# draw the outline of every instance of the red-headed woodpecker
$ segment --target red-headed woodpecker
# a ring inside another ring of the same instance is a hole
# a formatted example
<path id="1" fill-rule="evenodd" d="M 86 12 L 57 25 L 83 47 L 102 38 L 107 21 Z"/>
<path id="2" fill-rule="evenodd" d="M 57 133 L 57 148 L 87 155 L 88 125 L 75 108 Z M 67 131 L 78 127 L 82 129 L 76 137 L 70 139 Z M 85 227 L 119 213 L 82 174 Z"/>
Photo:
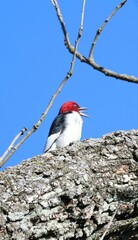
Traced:
<path id="1" fill-rule="evenodd" d="M 76 141 L 80 140 L 81 137 L 82 125 L 83 122 L 81 116 L 90 117 L 82 112 L 82 111 L 88 109 L 84 107 L 81 107 L 76 103 L 72 101 L 67 101 L 69 102 L 65 102 L 61 107 L 57 116 L 54 120 L 51 126 L 47 140 L 46 144 L 45 145 L 44 152 L 45 152 L 58 149 L 59 148 L 64 147 L 75 141 Z"/>

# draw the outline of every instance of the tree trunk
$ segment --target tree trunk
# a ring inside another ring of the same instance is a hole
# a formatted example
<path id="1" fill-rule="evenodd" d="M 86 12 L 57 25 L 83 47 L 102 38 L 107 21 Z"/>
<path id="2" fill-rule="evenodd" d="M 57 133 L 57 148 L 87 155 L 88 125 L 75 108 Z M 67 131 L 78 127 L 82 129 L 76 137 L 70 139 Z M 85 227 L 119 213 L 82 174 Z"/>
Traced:
<path id="1" fill-rule="evenodd" d="M 101 139 L 88 139 L 82 142 L 77 142 L 63 149 L 31 158 L 14 167 L 7 169 L 0 173 L 0 190 L 1 194 L 0 199 L 1 210 L 0 217 L 0 239 L 5 240 L 18 239 L 16 240 L 49 239 L 53 240 L 57 239 L 61 240 L 68 239 L 85 239 L 92 240 L 103 239 L 103 234 L 105 233 L 104 239 L 129 240 L 134 240 L 138 239 L 138 147 L 138 131 L 134 130 L 129 132 L 120 131 L 103 136 Z"/>

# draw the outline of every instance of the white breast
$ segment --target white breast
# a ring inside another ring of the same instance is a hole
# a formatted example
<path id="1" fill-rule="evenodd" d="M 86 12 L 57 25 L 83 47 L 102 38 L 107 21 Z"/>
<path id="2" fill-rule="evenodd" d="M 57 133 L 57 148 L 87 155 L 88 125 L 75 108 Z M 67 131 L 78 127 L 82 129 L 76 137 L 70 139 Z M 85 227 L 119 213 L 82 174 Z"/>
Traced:
<path id="1" fill-rule="evenodd" d="M 80 140 L 81 137 L 82 125 L 83 122 L 81 117 L 79 113 L 75 112 L 71 112 L 73 113 L 69 113 L 66 115 L 65 122 L 65 128 L 61 134 L 59 136 L 56 142 L 55 141 L 56 147 L 56 148 L 63 147 L 67 146 L 68 145 L 72 142 Z"/>

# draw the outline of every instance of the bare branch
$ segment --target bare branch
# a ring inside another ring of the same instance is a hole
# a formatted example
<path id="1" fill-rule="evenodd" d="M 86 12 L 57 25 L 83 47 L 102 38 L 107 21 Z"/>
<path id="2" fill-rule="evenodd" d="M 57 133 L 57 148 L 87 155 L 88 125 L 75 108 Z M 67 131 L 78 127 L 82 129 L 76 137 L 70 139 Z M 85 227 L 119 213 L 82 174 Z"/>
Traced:
<path id="1" fill-rule="evenodd" d="M 137 83 L 138 85 L 138 78 L 137 78 L 134 76 L 133 75 L 121 74 L 105 68 L 104 67 L 97 64 L 94 60 L 95 59 L 89 58 L 89 59 L 84 56 L 79 52 L 77 50 L 76 55 L 76 56 L 80 61 L 85 63 L 89 65 L 100 72 L 101 72 L 105 75 L 109 77 L 111 77 L 121 80 L 130 82 L 135 83 Z M 74 48 L 71 44 L 68 49 L 70 53 L 74 54 Z"/>
<path id="2" fill-rule="evenodd" d="M 83 0 L 82 10 L 81 21 L 79 30 L 78 35 L 78 36 L 75 42 L 74 53 L 72 61 L 73 66 L 75 62 L 76 54 L 77 50 L 79 41 L 82 35 L 83 29 L 84 16 L 84 12 L 85 8 L 86 0 Z M 72 65 L 72 71 L 73 69 L 74 65 L 73 67 Z"/>
<path id="3" fill-rule="evenodd" d="M 111 19 L 120 8 L 123 7 L 123 6 L 126 2 L 128 0 L 124 0 L 117 6 L 116 7 L 108 18 L 106 18 L 104 22 L 101 26 L 97 31 L 93 41 L 92 44 L 89 55 L 89 58 L 91 58 L 94 50 L 94 48 L 101 33 L 106 25 Z"/>
<path id="4" fill-rule="evenodd" d="M 61 24 L 62 29 L 64 36 L 65 39 L 64 40 L 66 46 L 69 46 L 70 44 L 70 43 L 67 31 L 66 30 L 65 23 L 64 23 L 62 15 L 59 7 L 58 4 L 57 0 L 51 0 L 51 1 L 55 8 L 57 15 L 58 18 Z"/>
<path id="5" fill-rule="evenodd" d="M 134 76 L 125 74 L 121 74 L 113 71 L 109 69 L 104 68 L 104 67 L 97 64 L 92 57 L 89 57 L 87 58 L 80 53 L 81 52 L 76 51 L 76 56 L 80 61 L 85 63 L 89 65 L 100 72 L 109 77 L 112 77 L 121 80 L 134 83 L 138 83 L 138 78 Z M 75 53 L 75 49 L 73 45 L 71 45 L 66 28 L 64 23 L 63 18 L 60 12 L 60 9 L 56 9 L 57 14 L 58 18 L 59 21 L 62 28 L 63 33 L 65 38 L 65 43 L 67 48 L 71 54 L 73 54 Z M 118 9 L 119 7 L 119 9 L 123 6 L 127 0 L 123 0 L 116 8 L 112 14 L 106 19 L 109 19 L 108 22 L 114 15 Z M 54 7 L 55 5 L 56 0 L 51 0 L 53 4 L 54 1 Z M 105 24 L 106 24 L 106 21 L 108 20 L 105 20 Z M 103 24 L 103 29 L 105 25 Z M 55 9 L 57 7 L 56 5 Z M 90 53 L 89 55 L 91 55 Z M 121 4 L 121 7 L 120 6 Z M 94 44 L 95 46 L 95 43 Z M 93 53 L 93 50 L 92 51 Z"/>
<path id="6" fill-rule="evenodd" d="M 14 151 L 14 146 L 15 142 L 20 138 L 21 134 L 22 136 L 25 132 L 26 131 L 28 130 L 24 127 L 14 138 L 7 149 L 6 150 L 0 158 L 0 167 L 2 167 L 5 163 L 7 161 L 7 157 L 10 153 Z"/>
<path id="7" fill-rule="evenodd" d="M 83 30 L 84 16 L 84 12 L 85 8 L 86 0 L 83 1 L 82 10 L 81 21 L 79 33 L 78 35 L 80 35 L 81 37 Z"/>
<path id="8" fill-rule="evenodd" d="M 99 72 L 105 73 L 103 74 L 109 77 L 111 77 L 125 81 L 131 82 L 134 83 L 138 83 L 138 78 L 137 78 L 134 76 L 125 74 L 121 74 L 105 68 L 97 64 L 94 60 L 90 59 L 87 59 L 87 63 L 91 66 L 96 70 L 101 71 Z"/>
<path id="9" fill-rule="evenodd" d="M 31 129 L 29 132 L 27 132 L 25 136 L 14 146 L 15 141 L 19 138 L 22 133 L 23 135 L 23 130 L 16 136 L 6 151 L 6 154 L 3 154 L 4 156 L 2 161 L 0 165 L 0 168 L 4 164 L 25 141 L 27 139 L 39 128 L 41 124 L 44 120 L 53 103 L 57 96 L 60 92 L 67 81 L 72 75 L 73 73 L 74 65 L 76 58 L 76 54 L 79 41 L 82 35 L 83 25 L 84 16 L 85 4 L 86 0 L 83 0 L 82 12 L 81 17 L 81 21 L 79 30 L 77 38 L 75 42 L 75 47 L 73 47 L 74 51 L 72 59 L 70 66 L 70 68 L 65 77 L 54 94 L 53 95 L 48 104 L 48 105 L 38 121 Z M 62 29 L 65 34 L 65 38 L 68 43 L 68 36 L 66 30 L 65 25 L 63 21 L 62 15 L 59 8 L 58 4 L 56 0 L 51 0 L 56 10 L 58 17 L 62 23 Z M 8 150 L 9 148 L 10 150 L 10 151 Z"/>
<path id="10" fill-rule="evenodd" d="M 106 235 L 111 226 L 111 224 L 112 224 L 118 209 L 119 204 L 118 204 L 114 213 L 109 222 L 106 226 L 106 228 L 103 234 L 99 240 L 104 240 L 104 238 Z"/>

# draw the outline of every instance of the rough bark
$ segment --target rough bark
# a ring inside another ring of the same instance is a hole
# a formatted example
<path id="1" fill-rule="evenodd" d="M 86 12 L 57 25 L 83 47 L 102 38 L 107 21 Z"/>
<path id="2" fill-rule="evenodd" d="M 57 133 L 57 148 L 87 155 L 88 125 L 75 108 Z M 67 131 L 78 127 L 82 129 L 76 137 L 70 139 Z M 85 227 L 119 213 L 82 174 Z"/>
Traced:
<path id="1" fill-rule="evenodd" d="M 1 191 L 0 202 L 1 209 L 0 218 L 0 240 L 16 239 L 20 240 L 33 239 L 61 239 L 59 240 L 68 239 L 100 239 L 117 208 L 116 214 L 104 239 L 130 240 L 134 240 L 138 239 L 138 147 L 138 131 L 134 130 L 127 132 L 121 131 L 109 134 L 104 136 L 100 139 L 88 139 L 82 142 L 77 142 L 66 148 L 43 155 L 37 156 L 22 162 L 20 165 L 7 169 L 0 174 L 0 193 Z"/>

